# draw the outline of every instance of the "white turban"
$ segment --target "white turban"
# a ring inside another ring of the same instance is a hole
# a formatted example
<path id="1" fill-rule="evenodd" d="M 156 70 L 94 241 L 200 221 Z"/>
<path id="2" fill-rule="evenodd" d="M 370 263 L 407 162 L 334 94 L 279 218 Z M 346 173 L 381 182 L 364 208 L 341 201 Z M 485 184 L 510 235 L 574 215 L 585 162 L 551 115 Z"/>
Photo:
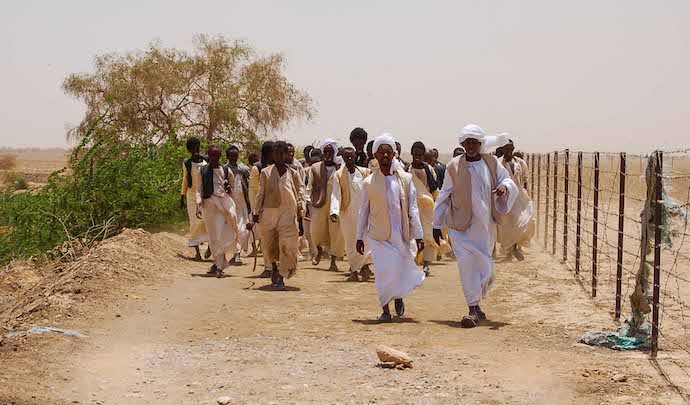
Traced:
<path id="1" fill-rule="evenodd" d="M 344 161 L 341 156 L 338 156 L 339 148 L 337 141 L 329 138 L 326 138 L 319 143 L 319 148 L 323 154 L 324 150 L 327 146 L 331 146 L 333 150 L 333 156 L 334 154 L 333 161 L 338 165 L 343 165 Z"/>
<path id="2" fill-rule="evenodd" d="M 509 134 L 504 133 L 494 136 L 487 136 L 482 128 L 473 124 L 472 124 L 466 126 L 460 131 L 459 140 L 460 145 L 467 139 L 475 139 L 481 142 L 480 153 L 489 153 L 492 149 L 503 146 L 509 143 L 508 138 Z"/>
<path id="3" fill-rule="evenodd" d="M 379 147 L 383 145 L 388 145 L 392 147 L 394 154 L 396 151 L 396 145 L 395 140 L 390 133 L 385 133 L 375 138 L 372 149 L 372 153 L 376 153 Z"/>

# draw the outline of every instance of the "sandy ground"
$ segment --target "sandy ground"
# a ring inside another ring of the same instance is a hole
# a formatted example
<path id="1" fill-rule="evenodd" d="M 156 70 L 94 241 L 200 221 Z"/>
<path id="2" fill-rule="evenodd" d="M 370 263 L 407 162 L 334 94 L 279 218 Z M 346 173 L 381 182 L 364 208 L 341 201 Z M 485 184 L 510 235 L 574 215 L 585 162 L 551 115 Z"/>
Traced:
<path id="1" fill-rule="evenodd" d="M 58 326 L 85 333 L 87 339 L 48 334 L 6 339 L 0 348 L 0 403 L 163 404 L 213 404 L 218 397 L 229 396 L 233 403 L 639 403 L 683 403 L 683 397 L 666 381 L 642 353 L 623 353 L 576 344 L 577 338 L 587 330 L 610 330 L 615 327 L 608 312 L 596 307 L 566 269 L 535 247 L 524 262 L 498 263 L 498 282 L 482 306 L 491 320 L 470 331 L 458 326 L 465 309 L 455 262 L 445 261 L 432 267 L 432 276 L 406 300 L 407 316 L 391 324 L 376 324 L 379 311 L 373 283 L 346 283 L 343 273 L 326 272 L 326 260 L 317 269 L 303 261 L 301 271 L 289 281 L 290 291 L 280 292 L 265 288 L 266 280 L 256 278 L 249 264 L 229 270 L 230 277 L 220 279 L 203 277 L 208 265 L 170 255 L 174 251 L 190 254 L 179 237 L 165 236 L 170 248 L 150 270 L 163 275 L 140 283 L 132 282 L 113 290 L 108 299 L 89 298 L 75 307 L 80 315 L 62 319 Z M 374 348 L 382 343 L 407 352 L 414 358 L 413 369 L 399 370 L 379 367 Z M 621 372 L 628 380 L 614 383 L 612 377 Z M 142 261 L 153 252 L 141 252 Z M 342 270 L 347 268 L 347 262 L 338 262 Z"/>

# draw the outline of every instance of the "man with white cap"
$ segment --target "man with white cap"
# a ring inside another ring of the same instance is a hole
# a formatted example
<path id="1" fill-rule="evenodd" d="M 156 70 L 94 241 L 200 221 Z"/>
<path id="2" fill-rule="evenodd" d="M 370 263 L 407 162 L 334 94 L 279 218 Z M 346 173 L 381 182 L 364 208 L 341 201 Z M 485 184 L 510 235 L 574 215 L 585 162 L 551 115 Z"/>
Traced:
<path id="1" fill-rule="evenodd" d="M 331 220 L 340 224 L 345 243 L 351 274 L 347 281 L 360 281 L 360 275 L 363 281 L 368 281 L 370 276 L 369 264 L 371 264 L 371 254 L 361 255 L 356 252 L 357 225 L 364 179 L 372 172 L 368 168 L 356 166 L 356 150 L 351 147 L 345 147 L 341 153 L 345 163 L 334 175 L 334 186 L 332 190 L 330 209 Z"/>
<path id="2" fill-rule="evenodd" d="M 463 327 L 473 327 L 487 317 L 479 305 L 481 300 L 491 288 L 495 280 L 494 265 L 492 254 L 497 235 L 496 224 L 501 221 L 502 215 L 508 213 L 518 194 L 518 189 L 506 170 L 493 155 L 488 153 L 491 148 L 505 145 L 508 141 L 506 136 L 487 136 L 481 128 L 475 125 L 468 125 L 462 129 L 459 138 L 460 143 L 465 150 L 465 154 L 454 158 L 448 163 L 443 186 L 435 204 L 433 224 L 434 239 L 439 243 L 441 238 L 441 229 L 447 225 L 452 247 L 457 260 L 464 293 L 469 310 L 469 314 L 463 318 L 461 323 Z"/>
<path id="3" fill-rule="evenodd" d="M 514 155 L 515 148 L 513 141 L 509 139 L 507 144 L 503 147 L 503 156 L 499 158 L 499 162 L 505 167 L 514 183 L 519 187 L 519 195 L 513 205 L 509 214 L 503 224 L 498 227 L 498 240 L 501 244 L 501 250 L 509 259 L 512 255 L 520 261 L 524 260 L 524 255 L 521 248 L 528 246 L 535 232 L 534 213 L 534 207 L 533 202 L 526 190 L 528 174 L 528 166 L 524 160 Z M 504 133 L 505 137 L 510 137 L 509 133 Z"/>
<path id="4" fill-rule="evenodd" d="M 397 316 L 403 316 L 405 311 L 404 298 L 423 282 L 425 275 L 415 263 L 416 252 L 424 250 L 423 231 L 418 212 L 416 191 L 410 174 L 395 168 L 393 164 L 396 146 L 394 138 L 389 134 L 383 134 L 374 140 L 373 151 L 380 167 L 365 179 L 362 193 L 357 232 L 356 249 L 362 256 L 365 252 L 364 236 L 367 236 L 373 259 L 375 274 L 375 286 L 383 312 L 379 319 L 384 323 L 392 320 L 389 308 L 389 302 L 394 299 Z"/>
<path id="5" fill-rule="evenodd" d="M 318 265 L 324 248 L 331 256 L 330 271 L 338 271 L 336 261 L 338 257 L 343 257 L 345 253 L 345 244 L 339 223 L 331 221 L 330 215 L 331 196 L 334 184 L 333 178 L 338 168 L 337 160 L 343 160 L 336 156 L 339 149 L 335 140 L 325 139 L 320 143 L 319 148 L 323 154 L 323 160 L 312 165 L 308 172 L 309 181 L 306 194 L 310 204 L 311 232 L 311 237 L 318 250 L 312 261 L 312 265 Z"/>

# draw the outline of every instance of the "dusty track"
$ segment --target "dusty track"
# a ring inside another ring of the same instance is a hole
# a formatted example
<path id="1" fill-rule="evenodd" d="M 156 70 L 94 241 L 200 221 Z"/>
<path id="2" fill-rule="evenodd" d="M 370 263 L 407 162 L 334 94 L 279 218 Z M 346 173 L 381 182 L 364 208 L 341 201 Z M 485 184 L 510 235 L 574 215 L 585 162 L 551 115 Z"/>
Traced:
<path id="1" fill-rule="evenodd" d="M 401 322 L 379 325 L 373 321 L 379 313 L 373 283 L 346 283 L 343 274 L 316 269 L 302 261 L 299 274 L 288 282 L 293 291 L 278 292 L 263 288 L 267 280 L 253 278 L 249 264 L 228 271 L 233 276 L 221 279 L 201 277 L 209 265 L 176 258 L 164 263 L 171 275 L 150 286 L 131 286 L 133 293 L 114 302 L 95 305 L 91 316 L 72 319 L 61 325 L 90 335 L 84 339 L 42 335 L 25 338 L 17 350 L 0 351 L 0 397 L 14 402 L 105 404 L 213 404 L 219 396 L 230 396 L 234 403 L 601 403 L 682 403 L 682 399 L 666 384 L 642 354 L 593 349 L 574 344 L 581 333 L 591 329 L 612 329 L 611 316 L 593 305 L 568 271 L 535 248 L 524 262 L 499 263 L 497 284 L 483 306 L 491 321 L 473 330 L 460 329 L 458 322 L 465 310 L 455 263 L 447 261 L 432 267 L 432 275 L 407 301 L 407 317 Z M 382 343 L 409 352 L 416 361 L 410 371 L 378 368 L 374 347 Z M 629 381 L 618 383 L 610 380 L 615 373 L 626 373 Z"/>

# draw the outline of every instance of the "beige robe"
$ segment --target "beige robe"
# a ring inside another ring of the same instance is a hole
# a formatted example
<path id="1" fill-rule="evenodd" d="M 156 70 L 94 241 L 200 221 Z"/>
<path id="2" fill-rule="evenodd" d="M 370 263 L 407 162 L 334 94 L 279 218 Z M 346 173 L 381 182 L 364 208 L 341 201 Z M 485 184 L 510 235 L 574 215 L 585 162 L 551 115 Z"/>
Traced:
<path id="1" fill-rule="evenodd" d="M 289 169 L 278 179 L 278 186 L 280 194 L 280 206 L 276 208 L 257 207 L 258 213 L 260 209 L 259 227 L 261 235 L 262 247 L 265 263 L 271 263 L 278 262 L 280 275 L 288 279 L 296 273 L 299 250 L 299 233 L 297 221 L 298 206 L 300 198 L 294 194 L 294 189 L 300 189 L 300 185 L 295 185 Z M 264 194 L 265 181 L 261 180 L 257 194 L 260 196 Z"/>
<path id="2" fill-rule="evenodd" d="M 426 173 L 424 169 L 417 169 L 410 166 L 410 173 L 412 174 L 413 182 L 417 191 L 417 203 L 421 222 L 424 234 L 424 242 L 425 246 L 422 257 L 422 262 L 434 262 L 437 258 L 438 254 L 445 254 L 450 252 L 450 247 L 447 242 L 447 238 L 441 240 L 440 246 L 436 243 L 433 237 L 433 220 L 434 204 L 439 192 L 437 190 L 432 194 L 427 183 Z M 430 168 L 432 175 L 435 175 L 433 168 Z"/>
<path id="3" fill-rule="evenodd" d="M 507 254 L 513 246 L 517 245 L 523 247 L 528 247 L 535 233 L 534 205 L 526 190 L 522 185 L 525 184 L 528 174 L 528 169 L 526 164 L 522 159 L 516 158 L 511 162 L 507 162 L 502 158 L 498 161 L 505 167 L 513 181 L 519 187 L 519 193 L 509 213 L 504 218 L 502 224 L 498 226 L 498 241 L 501 245 L 501 249 L 504 254 Z"/>
<path id="4" fill-rule="evenodd" d="M 196 217 L 196 191 L 201 183 L 201 174 L 200 170 L 204 168 L 208 163 L 202 160 L 200 163 L 191 162 L 192 171 L 191 176 L 193 185 L 189 188 L 187 181 L 187 168 L 183 163 L 182 187 L 181 194 L 186 197 L 186 205 L 189 222 L 189 233 L 186 235 L 187 239 L 187 245 L 191 247 L 206 243 L 209 239 L 204 220 Z"/>
<path id="5" fill-rule="evenodd" d="M 349 190 L 350 200 L 348 207 L 342 207 L 342 197 L 341 186 L 338 181 L 337 176 L 333 176 L 334 184 L 331 195 L 330 210 L 330 215 L 339 215 L 339 222 L 346 247 L 346 252 L 352 272 L 359 272 L 366 265 L 370 265 L 372 262 L 371 254 L 368 247 L 368 243 L 365 240 L 365 255 L 361 255 L 356 251 L 357 231 L 357 227 L 363 187 L 363 181 L 368 173 L 367 169 L 357 167 L 354 173 L 350 174 L 345 167 L 343 175 L 349 176 L 349 181 L 347 181 L 347 186 Z"/>
<path id="6" fill-rule="evenodd" d="M 334 175 L 337 170 L 335 166 L 326 167 L 326 172 L 329 178 L 327 183 L 325 204 L 319 208 L 310 205 L 310 211 L 311 225 L 310 223 L 311 238 L 315 245 L 320 246 L 331 255 L 342 258 L 345 254 L 345 241 L 339 223 L 335 223 L 330 220 L 330 212 L 331 196 L 334 184 Z M 311 191 L 314 179 L 310 179 L 306 194 L 307 196 L 311 196 Z"/>

